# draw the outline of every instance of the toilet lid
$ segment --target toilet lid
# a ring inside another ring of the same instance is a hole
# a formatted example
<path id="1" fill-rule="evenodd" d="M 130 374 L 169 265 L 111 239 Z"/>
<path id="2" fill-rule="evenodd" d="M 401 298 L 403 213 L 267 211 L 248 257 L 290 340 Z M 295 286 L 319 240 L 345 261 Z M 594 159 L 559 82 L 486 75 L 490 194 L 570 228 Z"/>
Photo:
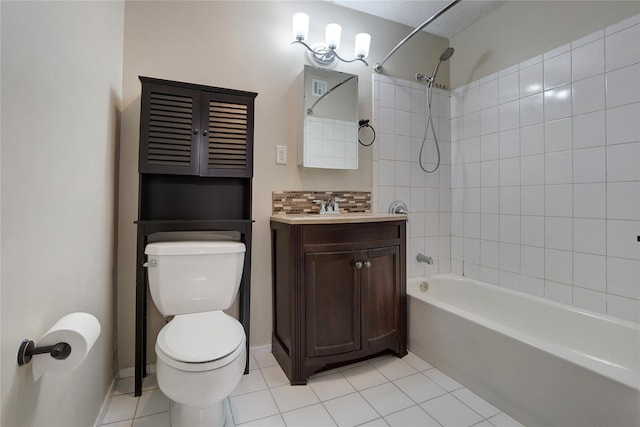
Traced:
<path id="1" fill-rule="evenodd" d="M 159 332 L 157 340 L 158 347 L 169 357 L 177 361 L 192 363 L 199 363 L 213 361 L 224 357 L 235 351 L 242 344 L 245 333 L 242 326 L 237 320 L 221 311 L 178 315 Z"/>

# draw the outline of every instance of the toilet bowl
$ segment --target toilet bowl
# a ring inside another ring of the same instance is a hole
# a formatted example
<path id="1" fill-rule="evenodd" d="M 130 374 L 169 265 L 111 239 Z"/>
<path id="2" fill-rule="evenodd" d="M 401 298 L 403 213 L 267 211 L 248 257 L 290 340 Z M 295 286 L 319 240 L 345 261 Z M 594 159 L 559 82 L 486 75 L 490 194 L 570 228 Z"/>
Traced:
<path id="1" fill-rule="evenodd" d="M 216 427 L 225 425 L 224 401 L 241 380 L 246 364 L 246 338 L 243 326 L 235 319 L 222 311 L 231 306 L 239 287 L 245 248 L 241 242 L 218 241 L 153 242 L 146 247 L 149 283 L 152 299 L 162 315 L 174 315 L 173 319 L 159 331 L 155 346 L 157 378 L 160 389 L 171 401 L 171 427 Z"/>
<path id="2" fill-rule="evenodd" d="M 167 397 L 173 401 L 171 412 L 172 426 L 198 427 L 223 426 L 225 422 L 224 400 L 235 388 L 243 374 L 246 361 L 245 335 L 242 326 L 238 321 L 221 311 L 216 311 L 177 316 L 159 332 L 155 348 L 157 359 L 157 376 L 159 387 Z"/>

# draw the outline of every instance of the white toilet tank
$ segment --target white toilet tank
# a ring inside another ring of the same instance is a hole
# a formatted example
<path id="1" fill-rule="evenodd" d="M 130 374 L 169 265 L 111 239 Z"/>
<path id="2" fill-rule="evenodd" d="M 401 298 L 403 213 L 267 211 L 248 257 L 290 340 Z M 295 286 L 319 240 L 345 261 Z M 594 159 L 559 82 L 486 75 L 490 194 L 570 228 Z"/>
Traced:
<path id="1" fill-rule="evenodd" d="M 149 243 L 146 248 L 149 285 L 152 298 L 160 313 L 164 315 L 184 314 L 228 309 L 232 304 L 238 291 L 243 270 L 245 247 L 243 243 L 235 241 L 169 241 Z"/>

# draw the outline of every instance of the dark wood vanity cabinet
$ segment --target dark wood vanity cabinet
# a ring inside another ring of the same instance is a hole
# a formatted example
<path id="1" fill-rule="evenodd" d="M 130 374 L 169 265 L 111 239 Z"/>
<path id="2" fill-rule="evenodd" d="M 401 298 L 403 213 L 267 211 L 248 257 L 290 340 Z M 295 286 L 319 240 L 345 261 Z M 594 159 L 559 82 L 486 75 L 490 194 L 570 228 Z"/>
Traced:
<path id="1" fill-rule="evenodd" d="M 204 176 L 215 177 L 251 177 L 253 168 L 253 137 L 255 93 L 158 79 L 140 76 L 142 84 L 139 172 L 145 173 Z"/>
<path id="2" fill-rule="evenodd" d="M 305 384 L 308 377 L 319 370 L 347 363 L 387 351 L 403 357 L 406 353 L 406 303 L 405 220 L 376 222 L 327 224 L 289 224 L 271 221 L 272 238 L 274 313 L 273 354 L 293 384 Z"/>

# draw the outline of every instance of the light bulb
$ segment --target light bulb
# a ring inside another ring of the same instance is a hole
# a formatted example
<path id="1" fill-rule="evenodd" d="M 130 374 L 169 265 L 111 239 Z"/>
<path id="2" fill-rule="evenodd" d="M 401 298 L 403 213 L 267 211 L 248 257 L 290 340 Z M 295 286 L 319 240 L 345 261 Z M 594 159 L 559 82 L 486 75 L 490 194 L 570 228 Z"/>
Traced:
<path id="1" fill-rule="evenodd" d="M 309 17 L 307 14 L 300 12 L 293 14 L 293 38 L 296 40 L 304 40 L 308 37 L 309 25 Z"/>
<path id="2" fill-rule="evenodd" d="M 358 33 L 355 37 L 355 56 L 358 58 L 365 58 L 368 56 L 369 52 L 371 37 L 368 33 Z"/>
<path id="3" fill-rule="evenodd" d="M 326 43 L 328 48 L 333 49 L 338 49 L 340 44 L 341 31 L 341 27 L 339 24 L 331 23 L 326 26 Z"/>

